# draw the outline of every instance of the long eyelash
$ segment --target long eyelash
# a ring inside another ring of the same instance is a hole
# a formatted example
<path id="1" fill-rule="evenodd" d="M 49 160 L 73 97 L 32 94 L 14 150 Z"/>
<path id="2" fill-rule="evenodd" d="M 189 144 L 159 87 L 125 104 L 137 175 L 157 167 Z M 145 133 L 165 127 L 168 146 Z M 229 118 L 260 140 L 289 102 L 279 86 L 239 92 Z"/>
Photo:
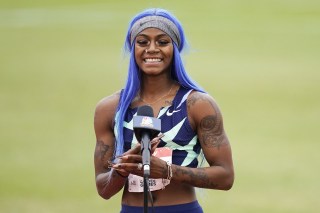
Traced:
<path id="1" fill-rule="evenodd" d="M 148 45 L 148 41 L 137 41 L 137 44 L 140 46 L 144 46 Z"/>
<path id="2" fill-rule="evenodd" d="M 157 43 L 161 46 L 165 46 L 169 44 L 171 42 L 165 41 L 161 41 Z"/>

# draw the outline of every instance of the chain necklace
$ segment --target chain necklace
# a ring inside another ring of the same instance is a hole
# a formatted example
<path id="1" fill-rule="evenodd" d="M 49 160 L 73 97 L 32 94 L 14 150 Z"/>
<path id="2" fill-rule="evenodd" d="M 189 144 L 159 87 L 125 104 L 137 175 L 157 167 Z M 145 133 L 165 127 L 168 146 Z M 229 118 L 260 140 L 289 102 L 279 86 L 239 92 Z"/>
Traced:
<path id="1" fill-rule="evenodd" d="M 173 88 L 174 83 L 173 85 L 172 83 L 172 85 L 168 93 L 167 93 L 154 101 L 150 103 L 146 102 L 141 96 L 139 93 L 139 99 L 144 103 L 151 106 L 152 105 L 158 102 L 169 95 L 171 92 Z"/>

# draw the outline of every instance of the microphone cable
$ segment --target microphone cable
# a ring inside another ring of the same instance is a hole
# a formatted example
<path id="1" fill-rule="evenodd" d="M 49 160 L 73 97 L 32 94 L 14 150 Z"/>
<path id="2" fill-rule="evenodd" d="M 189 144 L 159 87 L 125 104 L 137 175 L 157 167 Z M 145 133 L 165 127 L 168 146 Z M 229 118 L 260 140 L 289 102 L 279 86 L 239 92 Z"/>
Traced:
<path id="1" fill-rule="evenodd" d="M 147 189 L 150 200 L 151 205 L 152 213 L 154 213 L 154 209 L 153 198 L 151 190 L 150 192 L 149 182 L 149 178 L 146 177 L 147 187 Z"/>

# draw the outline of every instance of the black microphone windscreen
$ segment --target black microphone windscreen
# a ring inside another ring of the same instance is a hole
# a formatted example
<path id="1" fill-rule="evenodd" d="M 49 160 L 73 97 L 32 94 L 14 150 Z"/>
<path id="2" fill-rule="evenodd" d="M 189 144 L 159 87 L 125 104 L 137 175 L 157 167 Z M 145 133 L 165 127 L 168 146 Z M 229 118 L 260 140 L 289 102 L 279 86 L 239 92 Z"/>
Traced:
<path id="1" fill-rule="evenodd" d="M 133 116 L 133 126 L 134 132 L 136 137 L 139 142 L 141 141 L 142 132 L 147 133 L 150 135 L 151 139 L 157 136 L 161 130 L 161 121 L 159 118 L 155 118 L 153 113 L 153 109 L 148 105 L 145 105 L 138 107 L 136 116 Z"/>
<path id="2" fill-rule="evenodd" d="M 154 115 L 153 110 L 150 106 L 146 105 L 142 105 L 144 106 L 140 106 L 137 111 L 137 116 L 144 116 L 153 117 Z"/>

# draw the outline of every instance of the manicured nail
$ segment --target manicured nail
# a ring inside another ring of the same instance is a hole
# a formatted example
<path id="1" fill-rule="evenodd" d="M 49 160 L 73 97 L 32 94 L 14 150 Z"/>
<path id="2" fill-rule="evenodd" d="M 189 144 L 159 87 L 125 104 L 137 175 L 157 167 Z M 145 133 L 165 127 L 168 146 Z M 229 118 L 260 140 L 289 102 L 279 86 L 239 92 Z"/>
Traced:
<path id="1" fill-rule="evenodd" d="M 112 168 L 117 169 L 117 168 L 121 168 L 121 164 L 120 163 L 118 164 L 114 164 Z"/>

